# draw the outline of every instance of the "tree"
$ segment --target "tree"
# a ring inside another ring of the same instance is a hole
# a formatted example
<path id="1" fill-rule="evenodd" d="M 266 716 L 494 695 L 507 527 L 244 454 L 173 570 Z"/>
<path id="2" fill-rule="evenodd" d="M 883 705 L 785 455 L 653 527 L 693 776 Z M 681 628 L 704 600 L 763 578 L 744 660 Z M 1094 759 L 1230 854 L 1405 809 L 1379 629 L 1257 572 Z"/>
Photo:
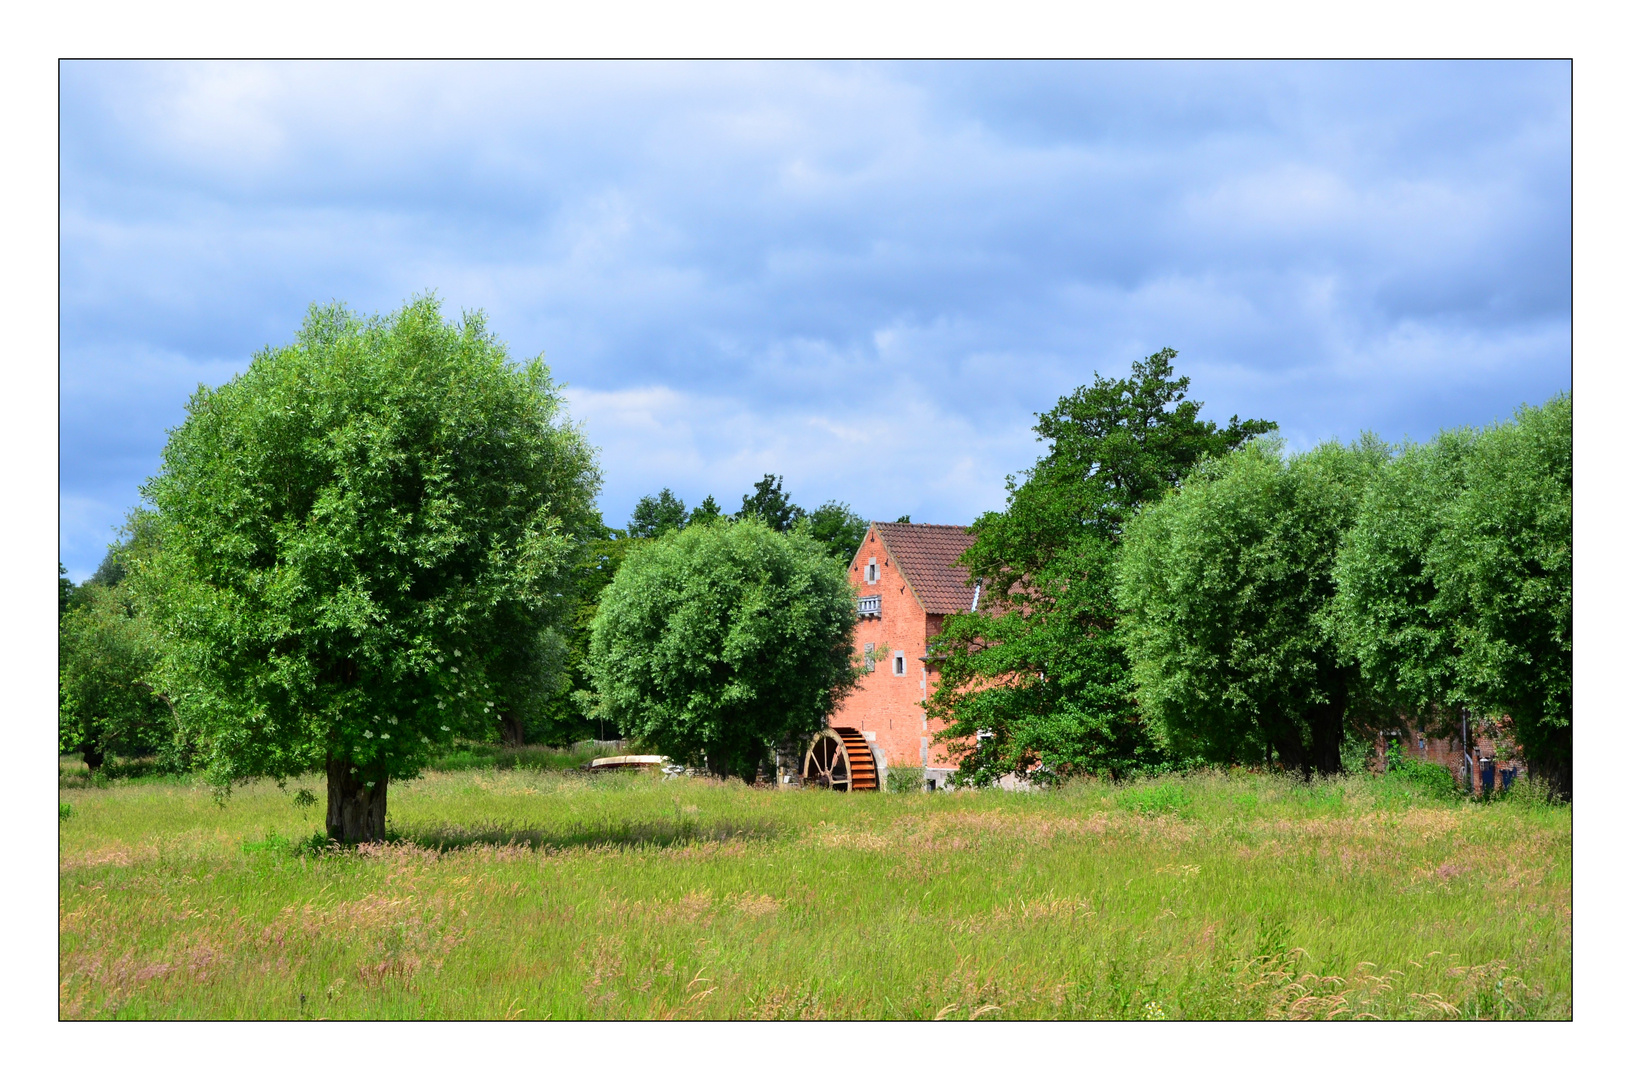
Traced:
<path id="1" fill-rule="evenodd" d="M 805 511 L 792 502 L 783 492 L 781 477 L 766 473 L 755 485 L 753 492 L 743 497 L 739 517 L 757 517 L 776 532 L 787 532 L 805 516 Z"/>
<path id="2" fill-rule="evenodd" d="M 183 723 L 197 736 L 212 782 L 221 787 L 255 776 L 286 777 L 317 767 L 327 770 L 329 836 L 346 842 L 383 837 L 389 780 L 416 775 L 435 748 L 456 736 L 490 736 L 505 687 L 507 657 L 564 595 L 599 484 L 593 449 L 565 417 L 563 400 L 541 359 L 517 367 L 477 313 L 444 323 L 437 301 L 427 296 L 386 317 L 359 318 L 340 305 L 312 308 L 294 344 L 258 353 L 246 372 L 218 389 L 200 388 L 165 447 L 161 471 L 142 488 L 158 514 L 162 537 L 155 556 L 133 567 L 168 642 L 162 677 Z"/>
<path id="3" fill-rule="evenodd" d="M 807 536 L 777 533 L 755 518 L 688 528 L 632 550 L 603 596 L 593 626 L 588 664 L 594 714 L 662 753 L 705 766 L 717 775 L 737 775 L 751 781 L 773 747 L 812 736 L 855 680 L 850 633 L 856 620 L 854 596 L 843 567 Z"/>
<path id="4" fill-rule="evenodd" d="M 1339 622 L 1373 693 L 1397 710 L 1431 721 L 1469 711 L 1481 716 L 1508 715 L 1531 772 L 1546 779 L 1561 798 L 1572 795 L 1572 394 L 1563 393 L 1539 408 L 1521 407 L 1512 423 L 1443 432 L 1431 444 L 1406 447 L 1370 489 L 1337 565 Z"/>
<path id="5" fill-rule="evenodd" d="M 1225 458 L 1203 462 L 1166 499 L 1147 507 L 1128 524 L 1118 575 L 1123 633 L 1142 713 L 1176 755 L 1223 763 L 1272 763 L 1307 775 L 1337 773 L 1348 714 L 1364 705 L 1358 666 L 1340 644 L 1334 615 L 1336 555 L 1342 538 L 1355 519 L 1367 483 L 1387 461 L 1387 449 L 1369 437 L 1349 449 L 1333 443 L 1285 460 L 1278 440 L 1258 439 Z"/>
<path id="6" fill-rule="evenodd" d="M 688 520 L 688 524 L 700 525 L 709 523 L 726 516 L 714 497 L 710 494 L 693 510 Z"/>
<path id="7" fill-rule="evenodd" d="M 159 659 L 159 643 L 148 622 L 136 610 L 128 590 L 88 582 L 77 590 L 76 604 L 62 615 L 59 628 L 59 749 L 65 753 L 78 752 L 93 774 L 110 755 L 134 756 L 164 751 L 174 742 L 174 724 L 167 701 L 154 690 L 153 673 Z"/>
<path id="8" fill-rule="evenodd" d="M 679 499 L 665 486 L 657 496 L 646 495 L 638 501 L 632 514 L 628 529 L 628 536 L 640 538 L 655 538 L 667 532 L 684 528 L 688 521 L 687 513 L 684 501 Z"/>
<path id="9" fill-rule="evenodd" d="M 853 512 L 847 504 L 835 501 L 828 501 L 802 519 L 798 527 L 806 530 L 808 535 L 824 547 L 830 555 L 848 562 L 858 550 L 868 531 L 868 522 Z"/>
<path id="10" fill-rule="evenodd" d="M 588 656 L 592 627 L 605 588 L 611 583 L 629 551 L 650 541 L 627 537 L 621 530 L 607 529 L 584 546 L 579 566 L 573 576 L 572 612 L 565 625 L 564 684 L 528 719 L 527 736 L 533 740 L 561 746 L 585 738 L 613 739 L 623 737 L 618 728 L 593 715 L 587 699 L 591 685 L 584 666 Z"/>
<path id="11" fill-rule="evenodd" d="M 173 713 L 167 698 L 156 689 L 155 673 L 161 658 L 161 641 L 139 605 L 139 596 L 127 582 L 127 571 L 132 561 L 151 551 L 158 540 L 150 513 L 133 510 L 93 577 L 72 590 L 59 614 L 59 750 L 79 753 L 93 773 L 112 755 L 131 756 L 158 754 L 169 768 L 183 767 L 187 758 L 184 745 L 177 740 Z M 59 581 L 68 581 L 59 564 Z"/>
<path id="12" fill-rule="evenodd" d="M 939 658 L 940 679 L 929 710 L 948 724 L 939 737 L 962 756 L 961 774 L 973 783 L 1040 766 L 1046 776 L 1090 772 L 1120 777 L 1167 760 L 1146 731 L 1132 696 L 1133 686 L 1117 633 L 1119 610 L 1113 587 L 1123 521 L 1166 492 L 1197 462 L 1224 454 L 1274 427 L 1269 421 L 1231 419 L 1227 429 L 1197 418 L 1201 403 L 1185 400 L 1190 379 L 1173 377 L 1174 350 L 1166 349 L 1133 364 L 1130 378 L 1110 380 L 1098 375 L 1039 416 L 1035 429 L 1049 449 L 1019 483 L 1009 477 L 1006 509 L 981 515 L 971 528 L 975 539 L 960 561 L 981 586 L 982 610 L 949 616 L 933 648 Z"/>

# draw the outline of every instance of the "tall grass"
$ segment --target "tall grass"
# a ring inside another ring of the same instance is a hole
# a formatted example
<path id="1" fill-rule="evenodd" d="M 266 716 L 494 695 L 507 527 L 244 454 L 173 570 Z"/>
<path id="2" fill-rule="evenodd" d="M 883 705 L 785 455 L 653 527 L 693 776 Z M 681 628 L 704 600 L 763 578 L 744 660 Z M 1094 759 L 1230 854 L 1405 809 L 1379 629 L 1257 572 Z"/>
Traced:
<path id="1" fill-rule="evenodd" d="M 1479 803 L 1436 797 L 1406 783 L 1365 777 L 1307 785 L 1259 775 L 1206 773 L 1125 787 L 1083 783 L 1044 793 L 843 794 L 755 789 L 701 779 L 484 769 L 433 774 L 392 788 L 390 842 L 342 852 L 311 841 L 322 815 L 269 783 L 240 789 L 223 806 L 190 780 L 63 789 L 60 828 L 60 1010 L 62 1017 L 492 1017 L 1115 1018 L 1566 1017 L 1571 1016 L 1571 810 L 1531 798 Z"/>

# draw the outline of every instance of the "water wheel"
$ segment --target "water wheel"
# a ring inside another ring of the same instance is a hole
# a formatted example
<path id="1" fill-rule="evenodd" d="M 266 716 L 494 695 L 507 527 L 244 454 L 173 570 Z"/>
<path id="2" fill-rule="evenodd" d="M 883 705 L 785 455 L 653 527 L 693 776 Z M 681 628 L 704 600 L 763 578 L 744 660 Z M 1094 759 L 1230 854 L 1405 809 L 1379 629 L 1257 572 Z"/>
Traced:
<path id="1" fill-rule="evenodd" d="M 802 775 L 805 783 L 845 791 L 878 790 L 878 774 L 870 748 L 860 732 L 851 728 L 826 729 L 816 736 L 805 758 Z"/>

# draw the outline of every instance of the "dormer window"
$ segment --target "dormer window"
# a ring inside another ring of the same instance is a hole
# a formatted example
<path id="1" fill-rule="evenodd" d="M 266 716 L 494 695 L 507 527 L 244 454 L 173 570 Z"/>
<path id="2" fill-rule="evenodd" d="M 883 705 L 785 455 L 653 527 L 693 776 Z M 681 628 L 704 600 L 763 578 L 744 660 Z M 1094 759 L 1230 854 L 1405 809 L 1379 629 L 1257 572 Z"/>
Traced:
<path id="1" fill-rule="evenodd" d="M 875 583 L 879 580 L 879 570 L 876 558 L 870 558 L 866 568 L 865 577 L 866 582 L 870 584 Z"/>

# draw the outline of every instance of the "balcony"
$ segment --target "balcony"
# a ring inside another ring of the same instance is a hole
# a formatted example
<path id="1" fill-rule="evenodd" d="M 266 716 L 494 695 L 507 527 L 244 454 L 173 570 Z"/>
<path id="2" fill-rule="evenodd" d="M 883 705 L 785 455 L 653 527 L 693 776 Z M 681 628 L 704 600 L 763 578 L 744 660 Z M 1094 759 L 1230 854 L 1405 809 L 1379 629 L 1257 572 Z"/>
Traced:
<path id="1" fill-rule="evenodd" d="M 857 599 L 857 612 L 860 618 L 881 618 L 881 594 L 877 595 L 863 596 Z"/>

